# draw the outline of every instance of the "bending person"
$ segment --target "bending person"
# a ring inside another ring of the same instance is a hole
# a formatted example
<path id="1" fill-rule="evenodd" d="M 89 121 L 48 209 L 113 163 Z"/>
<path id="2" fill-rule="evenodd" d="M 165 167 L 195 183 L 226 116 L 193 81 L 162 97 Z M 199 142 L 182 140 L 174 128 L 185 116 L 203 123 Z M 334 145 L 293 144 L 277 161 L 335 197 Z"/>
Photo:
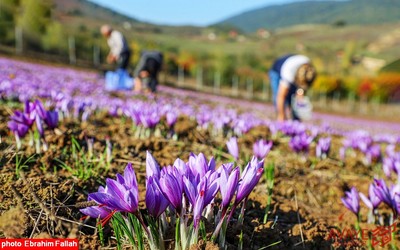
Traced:
<path id="1" fill-rule="evenodd" d="M 126 40 L 122 33 L 116 30 L 114 30 L 111 26 L 107 25 L 103 25 L 101 28 L 101 33 L 107 40 L 108 46 L 110 47 L 110 51 L 107 57 L 107 63 L 115 63 L 118 71 L 119 68 L 125 70 L 128 66 L 130 57 L 131 56 L 131 52 L 128 45 Z"/>
<path id="2" fill-rule="evenodd" d="M 282 121 L 288 119 L 293 119 L 298 120 L 299 118 L 293 110 L 291 106 L 292 97 L 296 94 L 300 95 L 304 95 L 305 91 L 311 86 L 316 76 L 316 72 L 309 58 L 303 55 L 296 55 L 290 54 L 279 58 L 275 61 L 269 72 L 270 84 L 272 89 L 273 99 L 273 103 L 275 107 L 277 115 L 277 120 Z"/>
<path id="3" fill-rule="evenodd" d="M 157 51 L 143 51 L 134 72 L 135 82 L 135 90 L 138 91 L 145 89 L 145 91 L 150 90 L 151 92 L 155 92 L 158 84 L 158 75 L 161 69 L 163 61 L 163 56 L 161 52 Z"/>

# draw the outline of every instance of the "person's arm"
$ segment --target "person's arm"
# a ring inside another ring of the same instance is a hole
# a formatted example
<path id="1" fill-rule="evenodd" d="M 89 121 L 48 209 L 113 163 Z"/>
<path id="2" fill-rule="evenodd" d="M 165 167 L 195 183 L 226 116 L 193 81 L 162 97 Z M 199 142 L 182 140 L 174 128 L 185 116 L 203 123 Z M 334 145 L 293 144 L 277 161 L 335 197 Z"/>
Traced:
<path id="1" fill-rule="evenodd" d="M 286 118 L 285 101 L 287 95 L 288 95 L 290 86 L 287 84 L 281 84 L 283 83 L 279 84 L 276 102 L 277 108 L 277 119 L 278 121 L 282 121 L 286 120 L 287 116 Z"/>

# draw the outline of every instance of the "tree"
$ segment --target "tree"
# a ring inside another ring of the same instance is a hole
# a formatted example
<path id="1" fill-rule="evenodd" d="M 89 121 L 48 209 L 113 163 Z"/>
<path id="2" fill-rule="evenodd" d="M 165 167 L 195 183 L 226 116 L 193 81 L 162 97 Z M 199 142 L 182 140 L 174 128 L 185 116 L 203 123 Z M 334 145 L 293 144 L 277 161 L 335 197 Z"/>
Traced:
<path id="1" fill-rule="evenodd" d="M 18 25 L 22 28 L 24 33 L 30 36 L 36 37 L 36 36 L 44 34 L 46 30 L 47 25 L 51 22 L 51 14 L 52 0 L 44 0 L 40 1 L 34 0 L 21 0 L 21 11 L 18 20 Z"/>
<path id="2" fill-rule="evenodd" d="M 0 3 L 0 40 L 6 42 L 4 43 L 8 43 L 12 39 L 14 32 L 15 20 L 15 16 L 16 12 L 19 2 L 18 0 L 1 0 Z"/>

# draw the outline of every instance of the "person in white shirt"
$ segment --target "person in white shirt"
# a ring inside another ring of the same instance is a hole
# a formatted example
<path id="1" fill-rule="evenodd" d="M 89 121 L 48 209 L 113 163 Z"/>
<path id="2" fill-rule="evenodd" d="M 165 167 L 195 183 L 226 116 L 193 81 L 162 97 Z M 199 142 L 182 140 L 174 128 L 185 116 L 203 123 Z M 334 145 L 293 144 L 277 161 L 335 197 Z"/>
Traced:
<path id="1" fill-rule="evenodd" d="M 289 54 L 276 59 L 269 72 L 269 75 L 273 98 L 273 103 L 276 109 L 278 121 L 283 121 L 290 118 L 295 120 L 299 120 L 291 106 L 291 102 L 292 98 L 295 94 L 304 95 L 304 93 L 312 84 L 316 77 L 316 72 L 309 58 L 303 55 Z M 290 115 L 286 114 L 290 111 Z"/>
<path id="2" fill-rule="evenodd" d="M 131 52 L 128 45 L 126 40 L 122 33 L 118 31 L 113 29 L 110 25 L 103 25 L 100 30 L 102 35 L 107 38 L 107 42 L 110 48 L 110 51 L 107 57 L 107 63 L 114 63 L 117 65 L 117 69 L 121 69 L 125 70 L 128 66 L 130 57 L 131 56 Z"/>

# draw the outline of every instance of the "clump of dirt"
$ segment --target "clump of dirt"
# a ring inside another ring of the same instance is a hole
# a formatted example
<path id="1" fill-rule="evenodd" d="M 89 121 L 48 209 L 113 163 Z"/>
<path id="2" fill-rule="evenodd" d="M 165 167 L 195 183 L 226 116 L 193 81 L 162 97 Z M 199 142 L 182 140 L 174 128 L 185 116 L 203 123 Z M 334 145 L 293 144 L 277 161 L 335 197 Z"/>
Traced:
<path id="1" fill-rule="evenodd" d="M 196 121 L 189 119 L 189 117 L 185 116 L 179 116 L 174 126 L 174 130 L 176 134 L 180 137 L 187 137 L 191 131 L 197 130 L 196 129 L 197 125 Z"/>
<path id="2" fill-rule="evenodd" d="M 26 234 L 28 222 L 27 215 L 24 209 L 20 206 L 16 206 L 16 207 L 11 208 L 5 212 L 0 216 L 0 235 L 4 235 L 7 238 L 21 238 L 25 236 Z"/>

